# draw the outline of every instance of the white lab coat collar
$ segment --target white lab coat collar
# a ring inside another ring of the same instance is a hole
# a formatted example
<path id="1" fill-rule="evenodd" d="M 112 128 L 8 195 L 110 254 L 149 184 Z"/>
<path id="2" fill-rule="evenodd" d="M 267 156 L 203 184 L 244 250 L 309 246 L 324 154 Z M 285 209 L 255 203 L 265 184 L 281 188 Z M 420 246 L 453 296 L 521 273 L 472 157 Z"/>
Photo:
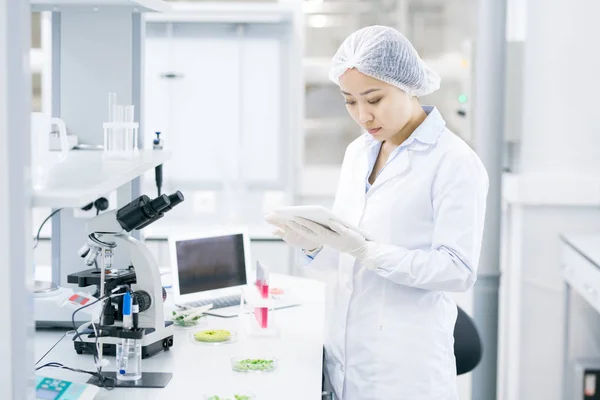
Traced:
<path id="1" fill-rule="evenodd" d="M 428 147 L 436 143 L 446 126 L 446 122 L 436 108 L 432 106 L 423 106 L 423 109 L 427 116 L 424 121 L 420 124 L 404 143 L 399 147 L 415 146 L 414 150 Z M 367 132 L 363 136 L 365 140 L 365 144 L 369 147 L 374 146 L 380 143 Z M 427 145 L 425 146 L 419 146 L 418 144 Z"/>
<path id="2" fill-rule="evenodd" d="M 395 150 L 399 153 L 386 167 L 377 178 L 374 184 L 366 194 L 366 198 L 371 197 L 383 185 L 390 180 L 407 172 L 410 168 L 411 158 L 410 152 L 425 150 L 436 144 L 446 125 L 445 121 L 439 112 L 435 107 L 428 106 L 424 106 L 423 110 L 428 114 L 426 118 L 415 130 L 408 139 Z M 368 172 L 368 149 L 380 144 L 367 133 L 366 146 L 360 164 L 364 166 L 365 170 L 363 175 L 357 175 L 363 179 L 355 185 L 362 184 L 364 189 L 364 177 Z"/>

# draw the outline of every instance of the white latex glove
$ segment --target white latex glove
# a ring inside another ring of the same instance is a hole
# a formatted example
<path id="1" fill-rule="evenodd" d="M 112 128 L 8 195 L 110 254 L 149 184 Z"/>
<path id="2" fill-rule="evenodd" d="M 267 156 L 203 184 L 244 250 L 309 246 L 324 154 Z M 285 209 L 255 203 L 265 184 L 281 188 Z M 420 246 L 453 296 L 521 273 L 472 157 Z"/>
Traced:
<path id="1" fill-rule="evenodd" d="M 285 242 L 291 246 L 306 250 L 310 253 L 314 252 L 322 247 L 319 243 L 311 240 L 304 235 L 290 228 L 286 223 L 286 219 L 274 213 L 271 213 L 265 216 L 265 219 L 268 223 L 278 228 L 273 233 L 273 234 L 282 238 Z"/>
<path id="2" fill-rule="evenodd" d="M 314 242 L 327 246 L 344 253 L 348 253 L 362 261 L 366 255 L 368 244 L 367 240 L 360 234 L 334 221 L 329 221 L 329 228 L 309 220 L 299 217 L 287 222 L 290 228 Z"/>

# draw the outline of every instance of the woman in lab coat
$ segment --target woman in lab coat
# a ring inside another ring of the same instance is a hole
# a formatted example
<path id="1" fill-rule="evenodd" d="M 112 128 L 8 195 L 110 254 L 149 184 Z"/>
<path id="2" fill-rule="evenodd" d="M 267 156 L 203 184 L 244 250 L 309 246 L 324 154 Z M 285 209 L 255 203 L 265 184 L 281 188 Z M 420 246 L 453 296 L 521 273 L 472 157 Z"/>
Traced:
<path id="1" fill-rule="evenodd" d="M 458 308 L 445 292 L 467 291 L 475 282 L 481 245 L 488 184 L 487 174 L 479 158 L 467 144 L 445 127 L 445 122 L 436 108 L 422 106 L 417 98 L 439 89 L 439 77 L 426 67 L 408 40 L 396 30 L 387 27 L 375 26 L 359 30 L 348 37 L 333 58 L 330 78 L 339 85 L 350 115 L 366 132 L 349 145 L 345 154 L 333 209 L 334 214 L 370 233 L 369 241 L 358 233 L 332 221 L 329 229 L 305 219 L 285 221 L 271 214 L 266 220 L 280 228 L 275 232 L 291 245 L 300 248 L 312 259 L 311 266 L 324 272 L 333 270 L 335 278 L 329 297 L 325 351 L 326 376 L 337 398 L 344 400 L 457 400 L 455 362 L 453 348 L 453 331 Z"/>

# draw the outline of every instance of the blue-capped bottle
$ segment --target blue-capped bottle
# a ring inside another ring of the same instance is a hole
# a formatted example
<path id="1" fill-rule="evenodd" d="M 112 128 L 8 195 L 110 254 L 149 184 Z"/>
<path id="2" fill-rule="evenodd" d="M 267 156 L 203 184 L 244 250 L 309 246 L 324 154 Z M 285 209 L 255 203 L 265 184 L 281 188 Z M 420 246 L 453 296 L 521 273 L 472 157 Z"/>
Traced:
<path id="1" fill-rule="evenodd" d="M 116 356 L 117 370 L 117 379 L 121 380 L 130 381 L 139 380 L 141 377 L 141 362 L 142 356 L 141 341 L 134 339 L 121 339 L 121 343 L 117 344 L 117 352 Z M 130 293 L 126 292 L 123 297 L 123 331 L 131 331 L 133 328 L 132 301 L 132 297 Z"/>

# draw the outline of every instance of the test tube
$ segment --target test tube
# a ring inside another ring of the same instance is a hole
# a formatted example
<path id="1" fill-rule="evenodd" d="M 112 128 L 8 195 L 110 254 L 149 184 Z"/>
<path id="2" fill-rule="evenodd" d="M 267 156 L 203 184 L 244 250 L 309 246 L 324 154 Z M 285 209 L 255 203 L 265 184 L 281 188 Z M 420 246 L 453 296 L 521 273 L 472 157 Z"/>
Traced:
<path id="1" fill-rule="evenodd" d="M 104 152 L 107 152 L 108 150 L 108 134 L 109 128 L 104 127 Z"/>
<path id="2" fill-rule="evenodd" d="M 109 123 L 114 122 L 115 118 L 115 108 L 117 104 L 116 101 L 116 93 L 109 93 L 108 96 L 108 121 Z"/>
<path id="3" fill-rule="evenodd" d="M 115 145 L 114 149 L 118 152 L 122 152 L 123 150 L 123 131 L 122 127 L 118 127 L 117 129 L 116 127 L 115 141 Z M 123 106 L 119 105 L 116 108 L 116 117 L 115 122 L 118 124 L 122 124 L 124 121 L 124 111 Z"/>
<path id="4" fill-rule="evenodd" d="M 116 93 L 112 92 L 108 92 L 108 123 L 112 123 L 115 122 L 116 102 Z M 113 153 L 114 147 L 114 127 L 108 127 L 105 132 L 105 152 L 109 154 Z"/>
<path id="5" fill-rule="evenodd" d="M 132 154 L 134 150 L 133 129 L 130 125 L 126 128 L 126 136 L 125 134 L 126 146 L 125 150 L 129 156 Z M 124 112 L 125 112 L 124 119 L 127 124 L 132 124 L 134 121 L 134 105 L 126 105 Z"/>
<path id="6" fill-rule="evenodd" d="M 134 105 L 128 105 L 124 107 L 125 118 L 124 122 L 131 123 L 135 122 L 134 121 Z"/>

